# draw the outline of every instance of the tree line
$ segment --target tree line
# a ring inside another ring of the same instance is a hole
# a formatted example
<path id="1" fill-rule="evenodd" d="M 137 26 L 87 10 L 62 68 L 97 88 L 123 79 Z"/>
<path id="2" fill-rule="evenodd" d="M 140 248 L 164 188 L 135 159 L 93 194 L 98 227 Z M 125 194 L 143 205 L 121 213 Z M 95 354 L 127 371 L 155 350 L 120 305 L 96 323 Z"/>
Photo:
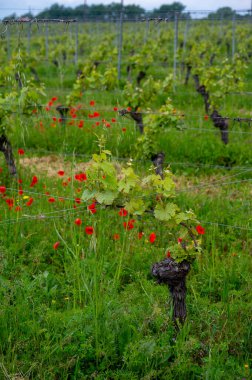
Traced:
<path id="1" fill-rule="evenodd" d="M 181 18 L 191 18 L 192 16 L 190 13 L 185 11 L 186 6 L 179 2 L 174 2 L 170 4 L 164 4 L 159 7 L 149 11 L 138 5 L 133 4 L 131 5 L 126 5 L 122 7 L 120 3 L 111 2 L 113 3 L 107 5 L 101 4 L 92 4 L 90 5 L 84 4 L 74 7 L 65 6 L 56 3 L 45 9 L 41 12 L 35 15 L 30 12 L 24 14 L 20 17 L 26 17 L 31 18 L 36 17 L 41 19 L 45 18 L 50 19 L 64 18 L 65 19 L 76 19 L 82 21 L 95 19 L 96 20 L 107 21 L 115 19 L 120 15 L 121 11 L 123 11 L 123 16 L 125 20 L 137 19 L 146 17 L 163 18 L 167 20 L 173 20 L 176 13 Z M 223 7 L 214 12 L 208 14 L 203 18 L 212 19 L 231 19 L 234 17 L 239 18 L 251 16 L 250 10 L 244 15 L 237 14 L 236 11 L 229 7 Z M 4 19 L 11 19 L 16 18 L 16 14 L 12 14 Z"/>

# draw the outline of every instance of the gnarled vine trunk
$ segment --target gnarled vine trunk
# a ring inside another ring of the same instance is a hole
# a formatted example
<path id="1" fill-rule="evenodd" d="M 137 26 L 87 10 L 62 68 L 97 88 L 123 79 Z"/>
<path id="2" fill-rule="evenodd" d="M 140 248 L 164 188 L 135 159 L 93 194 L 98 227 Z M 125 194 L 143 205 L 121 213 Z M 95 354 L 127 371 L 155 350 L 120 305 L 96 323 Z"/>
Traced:
<path id="1" fill-rule="evenodd" d="M 14 176 L 17 174 L 17 170 L 16 168 L 12 150 L 12 148 L 11 144 L 7 138 L 3 133 L 1 136 L 0 134 L 0 151 L 3 152 L 8 168 L 10 174 Z"/>
<path id="2" fill-rule="evenodd" d="M 166 155 L 162 152 L 159 153 L 154 155 L 152 155 L 151 160 L 152 161 L 154 166 L 155 166 L 155 170 L 156 174 L 161 176 L 162 180 L 163 178 L 163 165 L 165 156 Z"/>
<path id="3" fill-rule="evenodd" d="M 129 113 L 130 115 L 136 123 L 137 127 L 138 127 L 141 134 L 143 134 L 144 130 L 144 126 L 143 121 L 142 113 L 137 112 L 133 111 L 130 111 Z"/>
<path id="4" fill-rule="evenodd" d="M 177 330 L 185 321 L 187 313 L 186 308 L 186 277 L 190 270 L 190 263 L 185 260 L 178 264 L 173 258 L 167 258 L 154 264 L 152 268 L 152 274 L 157 280 L 158 284 L 167 284 L 171 294 L 173 303 L 173 320 Z"/>
<path id="5" fill-rule="evenodd" d="M 205 85 L 200 85 L 199 77 L 198 75 L 194 75 L 194 79 L 196 87 L 196 91 L 201 94 L 204 100 L 205 108 L 205 112 L 210 115 L 210 117 L 215 127 L 219 129 L 221 133 L 221 139 L 224 144 L 228 144 L 228 123 L 227 119 L 222 117 L 216 109 L 214 109 L 210 114 L 210 105 L 209 94 L 206 89 Z"/>
<path id="6" fill-rule="evenodd" d="M 65 122 L 67 119 L 67 115 L 69 108 L 69 107 L 61 105 L 58 105 L 56 108 L 56 109 L 59 113 L 61 117 L 63 123 L 65 123 Z"/>

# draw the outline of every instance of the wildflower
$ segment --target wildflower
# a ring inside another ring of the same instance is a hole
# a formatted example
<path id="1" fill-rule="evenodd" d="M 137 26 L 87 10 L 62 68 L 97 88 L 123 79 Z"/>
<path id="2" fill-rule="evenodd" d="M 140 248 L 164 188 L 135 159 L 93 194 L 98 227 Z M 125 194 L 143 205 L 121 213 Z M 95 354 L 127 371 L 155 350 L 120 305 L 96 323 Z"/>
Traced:
<path id="1" fill-rule="evenodd" d="M 51 100 L 53 102 L 57 101 L 59 99 L 56 97 L 52 97 Z"/>
<path id="2" fill-rule="evenodd" d="M 24 149 L 20 148 L 19 150 L 18 148 L 18 154 L 20 155 L 24 155 L 25 153 Z"/>
<path id="3" fill-rule="evenodd" d="M 85 173 L 80 173 L 75 175 L 75 179 L 81 182 L 88 180 L 87 179 L 87 177 Z"/>
<path id="4" fill-rule="evenodd" d="M 149 236 L 149 239 L 150 243 L 154 243 L 156 239 L 156 234 L 155 233 L 151 233 Z"/>
<path id="5" fill-rule="evenodd" d="M 126 209 L 122 208 L 121 208 L 118 214 L 119 214 L 119 215 L 124 217 L 128 215 L 128 211 Z"/>
<path id="6" fill-rule="evenodd" d="M 168 258 L 172 257 L 171 256 L 171 255 L 170 251 L 167 251 L 166 256 Z"/>
<path id="7" fill-rule="evenodd" d="M 53 245 L 53 249 L 56 250 L 57 250 L 60 244 L 61 243 L 57 241 L 57 243 L 56 241 Z"/>
<path id="8" fill-rule="evenodd" d="M 74 223 L 78 226 L 80 226 L 82 224 L 82 220 L 79 218 L 75 219 L 75 222 Z"/>
<path id="9" fill-rule="evenodd" d="M 91 205 L 88 205 L 88 208 L 91 212 L 93 214 L 97 212 L 96 207 L 96 205 L 94 201 Z"/>
<path id="10" fill-rule="evenodd" d="M 112 117 L 111 122 L 115 123 L 117 121 L 115 120 L 117 119 L 113 118 Z"/>
<path id="11" fill-rule="evenodd" d="M 131 107 L 127 107 L 127 111 L 131 112 L 129 111 L 131 111 Z"/>
<path id="12" fill-rule="evenodd" d="M 89 104 L 91 105 L 89 106 L 94 106 L 95 105 L 95 101 L 93 100 L 91 100 Z"/>
<path id="13" fill-rule="evenodd" d="M 60 176 L 64 176 L 64 174 L 65 174 L 63 170 L 60 170 L 56 173 Z"/>
<path id="14" fill-rule="evenodd" d="M 38 181 L 38 180 L 37 176 L 33 176 L 32 181 L 30 185 L 30 187 L 32 187 L 36 185 Z"/>
<path id="15" fill-rule="evenodd" d="M 142 239 L 142 238 L 144 234 L 144 232 L 140 231 L 138 234 L 138 238 L 139 240 Z"/>
<path id="16" fill-rule="evenodd" d="M 116 233 L 113 235 L 113 239 L 115 240 L 119 240 L 120 239 L 120 235 Z"/>
<path id="17" fill-rule="evenodd" d="M 20 206 L 16 206 L 15 211 L 17 212 L 21 211 L 21 207 Z"/>
<path id="18" fill-rule="evenodd" d="M 203 235 L 205 234 L 205 230 L 201 225 L 197 225 L 196 228 L 196 232 L 197 230 L 198 234 Z"/>
<path id="19" fill-rule="evenodd" d="M 134 228 L 134 224 L 135 220 L 133 219 L 132 219 L 127 222 L 123 222 L 123 225 L 126 230 L 130 230 Z"/>
<path id="20" fill-rule="evenodd" d="M 50 197 L 48 200 L 48 202 L 52 203 L 56 202 L 55 198 L 54 197 Z"/>
<path id="21" fill-rule="evenodd" d="M 204 119 L 206 122 L 209 118 L 209 116 L 208 115 L 204 115 Z"/>
<path id="22" fill-rule="evenodd" d="M 14 199 L 12 198 L 7 198 L 5 201 L 9 207 L 10 210 L 14 205 Z"/>
<path id="23" fill-rule="evenodd" d="M 55 117 L 52 117 L 52 120 L 56 122 L 57 121 L 57 117 L 53 116 Z"/>
<path id="24" fill-rule="evenodd" d="M 75 203 L 80 204 L 81 202 L 81 198 L 77 198 L 79 197 L 75 198 Z"/>
<path id="25" fill-rule="evenodd" d="M 106 127 L 109 128 L 111 127 L 111 124 L 110 123 L 106 123 Z"/>
<path id="26" fill-rule="evenodd" d="M 126 132 L 126 128 L 124 126 L 122 129 L 122 132 Z"/>
<path id="27" fill-rule="evenodd" d="M 87 235 L 92 235 L 94 232 L 94 228 L 91 226 L 87 226 L 86 228 L 85 226 L 85 231 Z"/>
<path id="28" fill-rule="evenodd" d="M 118 111 L 118 107 L 114 107 L 113 109 L 114 111 Z"/>
<path id="29" fill-rule="evenodd" d="M 33 204 L 33 198 L 30 198 L 26 204 L 26 206 L 29 206 L 27 207 L 31 206 L 32 202 Z"/>
<path id="30" fill-rule="evenodd" d="M 6 187 L 4 186 L 0 186 L 0 193 L 4 194 L 6 191 Z"/>
<path id="31" fill-rule="evenodd" d="M 179 237 L 177 240 L 179 244 L 182 243 L 183 239 Z"/>
<path id="32" fill-rule="evenodd" d="M 18 190 L 18 194 L 21 195 L 23 194 L 23 190 L 21 188 Z"/>

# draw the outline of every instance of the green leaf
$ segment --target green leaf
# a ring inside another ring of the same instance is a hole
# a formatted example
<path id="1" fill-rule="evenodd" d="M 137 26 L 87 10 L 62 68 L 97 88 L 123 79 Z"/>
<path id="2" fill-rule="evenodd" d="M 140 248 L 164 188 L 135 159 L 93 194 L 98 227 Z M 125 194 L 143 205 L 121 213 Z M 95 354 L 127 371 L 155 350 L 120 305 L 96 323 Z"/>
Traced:
<path id="1" fill-rule="evenodd" d="M 132 199 L 124 205 L 125 209 L 130 213 L 136 215 L 142 215 L 145 211 L 146 207 L 143 200 L 141 199 Z"/>
<path id="2" fill-rule="evenodd" d="M 117 196 L 118 194 L 118 192 L 112 191 L 106 191 L 104 192 L 99 192 L 95 194 L 95 197 L 96 199 L 100 204 L 111 205 Z"/>
<path id="3" fill-rule="evenodd" d="M 167 203 L 165 206 L 161 204 L 157 204 L 154 211 L 154 216 L 155 214 L 156 219 L 163 221 L 167 221 L 171 220 L 179 209 L 177 205 L 173 203 Z"/>
<path id="4" fill-rule="evenodd" d="M 95 196 L 95 191 L 92 191 L 87 189 L 85 190 L 84 191 L 81 198 L 82 200 L 87 201 L 94 198 Z"/>

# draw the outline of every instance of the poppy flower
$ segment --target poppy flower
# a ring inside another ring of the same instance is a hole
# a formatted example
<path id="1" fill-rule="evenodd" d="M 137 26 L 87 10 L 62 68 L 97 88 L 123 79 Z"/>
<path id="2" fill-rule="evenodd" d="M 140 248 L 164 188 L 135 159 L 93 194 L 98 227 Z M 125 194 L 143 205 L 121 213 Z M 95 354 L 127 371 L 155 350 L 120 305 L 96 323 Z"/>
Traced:
<path id="1" fill-rule="evenodd" d="M 204 119 L 206 122 L 209 118 L 209 116 L 208 115 L 204 115 Z"/>
<path id="2" fill-rule="evenodd" d="M 141 232 L 138 233 L 138 238 L 139 240 L 142 239 L 142 238 L 144 234 L 145 233 L 141 231 Z"/>
<path id="3" fill-rule="evenodd" d="M 51 100 L 53 102 L 57 101 L 59 99 L 56 97 L 52 97 Z"/>
<path id="4" fill-rule="evenodd" d="M 75 179 L 81 182 L 88 180 L 87 179 L 87 177 L 85 173 L 80 173 L 75 175 Z"/>
<path id="5" fill-rule="evenodd" d="M 96 110 L 93 114 L 94 119 L 95 118 L 100 116 L 100 115 Z"/>
<path id="6" fill-rule="evenodd" d="M 113 109 L 114 111 L 118 111 L 118 107 L 114 107 Z"/>
<path id="7" fill-rule="evenodd" d="M 151 233 L 149 236 L 149 239 L 150 243 L 154 243 L 156 239 L 156 234 L 155 233 Z"/>
<path id="8" fill-rule="evenodd" d="M 116 233 L 113 235 L 113 239 L 115 240 L 119 240 L 120 239 L 120 235 Z"/>
<path id="9" fill-rule="evenodd" d="M 9 207 L 10 210 L 13 206 L 14 204 L 14 199 L 13 198 L 9 198 L 5 200 L 5 201 Z"/>
<path id="10" fill-rule="evenodd" d="M 56 241 L 53 245 L 53 249 L 56 250 L 57 250 L 60 244 L 61 243 L 57 241 L 57 243 Z"/>
<path id="11" fill-rule="evenodd" d="M 56 173 L 60 176 L 64 176 L 64 171 L 62 170 L 60 170 Z"/>
<path id="12" fill-rule="evenodd" d="M 82 224 L 82 220 L 79 218 L 75 219 L 75 222 L 74 223 L 78 226 L 80 226 Z"/>
<path id="13" fill-rule="evenodd" d="M 128 211 L 126 209 L 122 208 L 121 208 L 118 214 L 119 214 L 119 215 L 124 217 L 128 215 Z"/>
<path id="14" fill-rule="evenodd" d="M 205 234 L 205 230 L 201 225 L 197 225 L 196 227 L 196 231 L 197 231 L 199 235 L 204 235 Z"/>
<path id="15" fill-rule="evenodd" d="M 50 197 L 48 200 L 48 202 L 52 203 L 56 202 L 55 198 L 54 197 Z"/>
<path id="16" fill-rule="evenodd" d="M 122 132 L 126 132 L 126 128 L 124 128 L 126 127 L 122 128 Z"/>
<path id="17" fill-rule="evenodd" d="M 36 185 L 38 181 L 38 180 L 37 176 L 33 176 L 32 181 L 30 185 L 30 187 L 32 187 Z"/>
<path id="18" fill-rule="evenodd" d="M 95 105 L 95 101 L 93 100 L 91 100 L 89 104 L 91 105 L 89 106 L 94 106 Z"/>
<path id="19" fill-rule="evenodd" d="M 110 123 L 106 123 L 106 127 L 109 128 L 111 127 L 111 124 Z"/>
<path id="20" fill-rule="evenodd" d="M 80 204 L 81 202 L 81 198 L 75 198 L 75 203 Z"/>
<path id="21" fill-rule="evenodd" d="M 32 202 L 33 204 L 33 198 L 30 198 L 26 204 L 26 206 L 29 206 L 27 207 L 31 206 Z"/>
<path id="22" fill-rule="evenodd" d="M 19 196 L 20 195 L 23 195 L 23 190 L 20 188 L 18 191 Z"/>
<path id="23" fill-rule="evenodd" d="M 131 107 L 127 107 L 127 111 L 131 112 L 129 111 L 131 111 Z"/>
<path id="24" fill-rule="evenodd" d="M 6 187 L 4 186 L 0 186 L 0 193 L 4 194 L 6 191 Z"/>
<path id="25" fill-rule="evenodd" d="M 167 251 L 166 256 L 168 258 L 172 257 L 171 256 L 171 255 L 170 251 Z"/>
<path id="26" fill-rule="evenodd" d="M 95 214 L 97 212 L 96 207 L 95 201 L 94 203 L 93 203 L 90 205 L 88 205 L 88 209 L 90 210 L 92 214 Z"/>
<path id="27" fill-rule="evenodd" d="M 133 219 L 132 219 L 127 222 L 123 222 L 123 225 L 126 230 L 130 230 L 134 228 L 134 224 L 135 220 Z"/>
<path id="28" fill-rule="evenodd" d="M 115 120 L 117 119 L 113 118 L 112 117 L 111 122 L 115 123 L 117 121 Z"/>
<path id="29" fill-rule="evenodd" d="M 94 232 L 94 228 L 91 226 L 87 226 L 86 228 L 85 226 L 85 231 L 87 235 L 92 235 Z"/>
<path id="30" fill-rule="evenodd" d="M 21 207 L 19 206 L 18 205 L 15 209 L 16 213 L 17 212 L 21 211 Z"/>
<path id="31" fill-rule="evenodd" d="M 182 243 L 183 239 L 181 238 L 179 238 L 177 239 L 178 243 Z"/>
<path id="32" fill-rule="evenodd" d="M 20 155 L 24 155 L 25 153 L 24 149 L 20 148 L 19 150 L 18 148 L 18 154 Z"/>

